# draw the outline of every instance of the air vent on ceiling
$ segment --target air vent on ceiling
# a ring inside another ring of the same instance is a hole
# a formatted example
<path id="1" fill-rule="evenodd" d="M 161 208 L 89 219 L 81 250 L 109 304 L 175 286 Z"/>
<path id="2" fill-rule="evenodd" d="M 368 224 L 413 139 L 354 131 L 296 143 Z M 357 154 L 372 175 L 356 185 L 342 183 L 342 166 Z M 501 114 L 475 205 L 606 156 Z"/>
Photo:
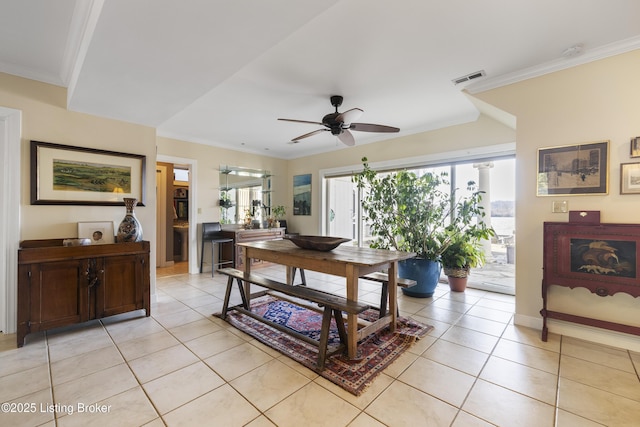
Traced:
<path id="1" fill-rule="evenodd" d="M 486 75 L 484 70 L 481 70 L 476 72 L 472 73 L 466 75 L 452 80 L 453 84 L 455 85 L 473 80 L 478 78 L 483 77 Z"/>

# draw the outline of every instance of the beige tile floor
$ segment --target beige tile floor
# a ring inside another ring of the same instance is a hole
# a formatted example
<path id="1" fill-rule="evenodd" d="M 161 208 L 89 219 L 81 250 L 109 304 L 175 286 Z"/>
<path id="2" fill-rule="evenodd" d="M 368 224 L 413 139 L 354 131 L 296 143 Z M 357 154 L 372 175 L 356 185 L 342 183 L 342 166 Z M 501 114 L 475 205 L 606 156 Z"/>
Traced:
<path id="1" fill-rule="evenodd" d="M 159 278 L 151 318 L 139 312 L 30 336 L 25 347 L 15 350 L 15 334 L 0 339 L 0 402 L 10 402 L 0 410 L 0 426 L 267 426 L 498 426 L 636 426 L 640 424 L 640 354 L 555 335 L 544 344 L 536 330 L 513 326 L 514 297 L 471 289 L 461 294 L 451 294 L 445 285 L 439 285 L 434 298 L 420 299 L 399 296 L 401 314 L 434 325 L 436 329 L 384 371 L 360 398 L 352 395 L 210 315 L 220 309 L 225 286 L 223 278 L 206 273 L 201 275 L 178 274 Z M 343 293 L 343 279 L 307 271 L 308 285 Z M 361 283 L 361 300 L 378 302 L 379 287 L 374 283 Z M 285 274 L 281 266 L 262 268 L 263 273 L 279 279 Z"/>

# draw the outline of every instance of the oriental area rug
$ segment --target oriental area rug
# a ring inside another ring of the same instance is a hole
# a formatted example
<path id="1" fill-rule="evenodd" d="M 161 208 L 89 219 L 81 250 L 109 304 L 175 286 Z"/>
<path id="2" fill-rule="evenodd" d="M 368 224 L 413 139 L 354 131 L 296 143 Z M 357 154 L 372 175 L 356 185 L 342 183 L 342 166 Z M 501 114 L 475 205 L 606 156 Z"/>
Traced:
<path id="1" fill-rule="evenodd" d="M 326 358 L 324 370 L 318 374 L 355 395 L 360 395 L 373 380 L 405 351 L 414 344 L 416 340 L 430 332 L 434 327 L 406 318 L 398 317 L 396 332 L 390 332 L 389 328 L 383 329 L 365 338 L 358 343 L 358 359 L 350 360 L 340 351 Z M 227 315 L 228 322 L 266 345 L 297 361 L 310 369 L 315 370 L 318 353 L 318 348 L 239 312 L 230 309 Z M 322 314 L 308 308 L 270 296 L 266 296 L 251 301 L 251 312 L 316 340 L 320 337 Z M 333 318 L 327 355 L 339 345 L 339 335 Z M 371 321 L 378 319 L 378 311 L 370 308 L 359 317 Z"/>

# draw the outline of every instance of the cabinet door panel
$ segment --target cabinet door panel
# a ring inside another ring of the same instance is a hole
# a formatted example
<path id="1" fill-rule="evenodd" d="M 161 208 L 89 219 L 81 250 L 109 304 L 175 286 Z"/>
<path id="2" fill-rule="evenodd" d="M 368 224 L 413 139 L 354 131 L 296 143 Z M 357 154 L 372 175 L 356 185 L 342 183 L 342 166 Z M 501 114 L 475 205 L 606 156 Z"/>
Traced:
<path id="1" fill-rule="evenodd" d="M 142 264 L 139 256 L 115 256 L 104 258 L 103 279 L 96 290 L 97 312 L 97 317 L 104 317 L 135 310 L 143 308 L 142 303 L 143 299 L 141 290 L 143 281 L 142 272 Z"/>
<path id="2" fill-rule="evenodd" d="M 61 261 L 41 264 L 35 269 L 30 291 L 31 313 L 31 330 L 33 331 L 66 325 L 88 320 L 88 295 L 85 272 L 86 267 L 82 261 Z"/>

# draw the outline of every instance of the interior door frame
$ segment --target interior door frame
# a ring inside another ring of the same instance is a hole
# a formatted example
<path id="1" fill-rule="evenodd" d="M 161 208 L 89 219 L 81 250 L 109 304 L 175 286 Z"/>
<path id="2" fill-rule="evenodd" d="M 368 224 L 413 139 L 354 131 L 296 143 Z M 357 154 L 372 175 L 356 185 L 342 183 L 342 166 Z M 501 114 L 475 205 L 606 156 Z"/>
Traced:
<path id="1" fill-rule="evenodd" d="M 4 167 L 0 169 L 0 194 L 4 200 L 0 207 L 0 300 L 5 302 L 0 304 L 0 331 L 7 333 L 15 333 L 17 328 L 17 257 L 20 239 L 20 192 L 24 185 L 21 181 L 21 111 L 0 106 L 0 152 L 5 160 Z"/>
<path id="2" fill-rule="evenodd" d="M 188 265 L 190 274 L 199 274 L 198 254 L 197 223 L 197 214 L 198 210 L 197 199 L 197 160 L 193 159 L 158 154 L 156 157 L 156 162 L 161 162 L 187 165 L 189 169 L 189 190 L 188 194 L 189 212 L 189 231 L 188 235 L 189 241 L 189 258 Z M 161 208 L 157 204 L 156 209 Z"/>
<path id="3" fill-rule="evenodd" d="M 167 244 L 167 237 L 165 229 L 167 219 L 166 210 L 161 207 L 166 206 L 167 200 L 166 196 L 167 176 L 167 167 L 165 166 L 156 164 L 156 193 L 157 203 L 156 234 L 157 238 L 156 259 L 156 267 L 166 267 L 174 264 L 172 259 L 169 263 L 167 257 L 167 252 L 166 248 Z"/>

